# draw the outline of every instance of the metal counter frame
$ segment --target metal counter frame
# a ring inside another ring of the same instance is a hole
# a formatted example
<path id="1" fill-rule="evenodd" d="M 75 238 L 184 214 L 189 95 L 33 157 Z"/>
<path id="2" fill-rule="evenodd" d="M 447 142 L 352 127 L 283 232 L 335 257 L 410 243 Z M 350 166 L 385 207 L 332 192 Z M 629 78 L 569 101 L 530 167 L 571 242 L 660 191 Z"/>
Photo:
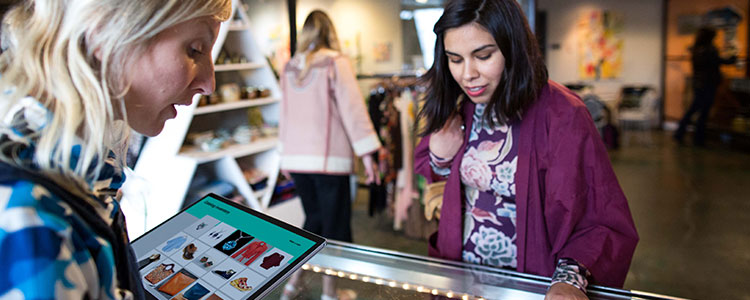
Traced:
<path id="1" fill-rule="evenodd" d="M 432 258 L 335 241 L 329 241 L 328 245 L 302 268 L 311 271 L 393 288 L 413 291 L 456 299 L 512 299 L 516 300 L 543 299 L 550 282 L 549 278 L 498 268 Z M 672 300 L 685 299 L 638 291 L 617 289 L 599 286 L 589 286 L 588 291 L 589 299 L 639 299 Z"/>

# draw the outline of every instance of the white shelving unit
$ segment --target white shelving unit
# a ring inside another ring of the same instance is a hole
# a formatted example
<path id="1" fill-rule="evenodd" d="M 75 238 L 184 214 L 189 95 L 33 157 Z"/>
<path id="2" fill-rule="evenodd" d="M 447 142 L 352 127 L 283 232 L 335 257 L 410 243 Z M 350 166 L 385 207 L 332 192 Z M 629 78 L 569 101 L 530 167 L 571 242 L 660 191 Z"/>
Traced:
<path id="1" fill-rule="evenodd" d="M 266 124 L 278 124 L 279 118 L 281 93 L 279 85 L 270 66 L 258 48 L 252 33 L 249 19 L 240 1 L 233 1 L 233 18 L 222 24 L 212 53 L 215 62 L 222 48 L 232 55 L 243 55 L 248 59 L 248 63 L 219 64 L 215 65 L 217 91 L 223 83 L 235 83 L 241 86 L 261 86 L 270 90 L 270 96 L 198 107 L 199 94 L 195 96 L 191 106 L 178 107 L 178 114 L 176 118 L 167 122 L 163 131 L 159 136 L 148 139 L 142 149 L 133 173 L 129 175 L 124 187 L 123 211 L 128 219 L 130 238 L 137 237 L 179 212 L 196 176 L 205 176 L 231 183 L 245 200 L 247 206 L 285 220 L 300 227 L 304 218 L 299 198 L 289 200 L 275 207 L 269 206 L 278 175 L 280 163 L 278 148 L 279 142 L 277 137 L 265 136 L 246 144 L 231 144 L 213 152 L 206 152 L 186 142 L 187 133 L 218 129 L 231 130 L 238 125 L 248 125 L 248 108 L 259 108 Z M 252 166 L 268 175 L 267 186 L 255 192 L 245 179 L 242 170 Z"/>

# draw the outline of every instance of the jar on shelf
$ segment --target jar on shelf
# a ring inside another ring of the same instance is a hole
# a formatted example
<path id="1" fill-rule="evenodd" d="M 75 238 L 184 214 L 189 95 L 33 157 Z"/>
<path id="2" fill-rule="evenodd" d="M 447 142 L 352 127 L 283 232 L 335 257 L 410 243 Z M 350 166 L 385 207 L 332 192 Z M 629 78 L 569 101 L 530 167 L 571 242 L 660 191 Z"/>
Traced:
<path id="1" fill-rule="evenodd" d="M 240 86 L 235 83 L 225 83 L 220 86 L 220 91 L 221 97 L 223 102 L 232 102 L 239 101 L 241 98 Z"/>
<path id="2" fill-rule="evenodd" d="M 258 98 L 262 98 L 269 97 L 271 94 L 271 90 L 265 87 L 259 87 L 258 86 L 257 91 Z"/>

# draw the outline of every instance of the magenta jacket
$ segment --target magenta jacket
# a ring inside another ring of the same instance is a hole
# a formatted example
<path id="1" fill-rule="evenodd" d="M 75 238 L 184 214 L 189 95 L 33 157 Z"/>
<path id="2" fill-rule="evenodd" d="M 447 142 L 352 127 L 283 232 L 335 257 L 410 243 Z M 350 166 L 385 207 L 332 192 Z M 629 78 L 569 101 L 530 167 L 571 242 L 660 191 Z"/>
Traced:
<path id="1" fill-rule="evenodd" d="M 516 186 L 518 271 L 550 277 L 555 269 L 557 260 L 564 257 L 573 258 L 588 268 L 592 275 L 592 284 L 622 288 L 637 243 L 638 237 L 627 202 L 610 164 L 608 154 L 585 106 L 575 94 L 557 83 L 550 81 L 542 90 L 538 99 L 523 116 L 520 130 L 517 172 L 515 176 Z M 464 202 L 459 172 L 462 155 L 457 155 L 451 166 L 451 172 L 446 184 L 438 232 L 429 238 L 430 256 L 461 261 L 463 209 Z M 429 135 L 420 142 L 415 151 L 415 171 L 427 178 L 428 182 L 441 179 L 432 172 L 429 161 Z M 466 128 L 471 128 L 474 103 L 465 100 L 462 110 Z M 467 129 L 463 145 L 458 153 L 464 153 L 469 137 Z"/>

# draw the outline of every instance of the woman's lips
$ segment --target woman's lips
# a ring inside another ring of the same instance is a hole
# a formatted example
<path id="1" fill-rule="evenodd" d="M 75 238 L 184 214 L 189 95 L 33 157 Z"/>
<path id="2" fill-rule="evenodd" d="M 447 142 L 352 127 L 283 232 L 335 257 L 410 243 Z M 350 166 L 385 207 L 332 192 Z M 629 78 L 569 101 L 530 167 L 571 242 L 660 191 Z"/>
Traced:
<path id="1" fill-rule="evenodd" d="M 477 97 L 482 95 L 485 91 L 487 87 L 485 84 L 484 86 L 472 87 L 466 87 L 465 92 L 471 97 Z"/>

